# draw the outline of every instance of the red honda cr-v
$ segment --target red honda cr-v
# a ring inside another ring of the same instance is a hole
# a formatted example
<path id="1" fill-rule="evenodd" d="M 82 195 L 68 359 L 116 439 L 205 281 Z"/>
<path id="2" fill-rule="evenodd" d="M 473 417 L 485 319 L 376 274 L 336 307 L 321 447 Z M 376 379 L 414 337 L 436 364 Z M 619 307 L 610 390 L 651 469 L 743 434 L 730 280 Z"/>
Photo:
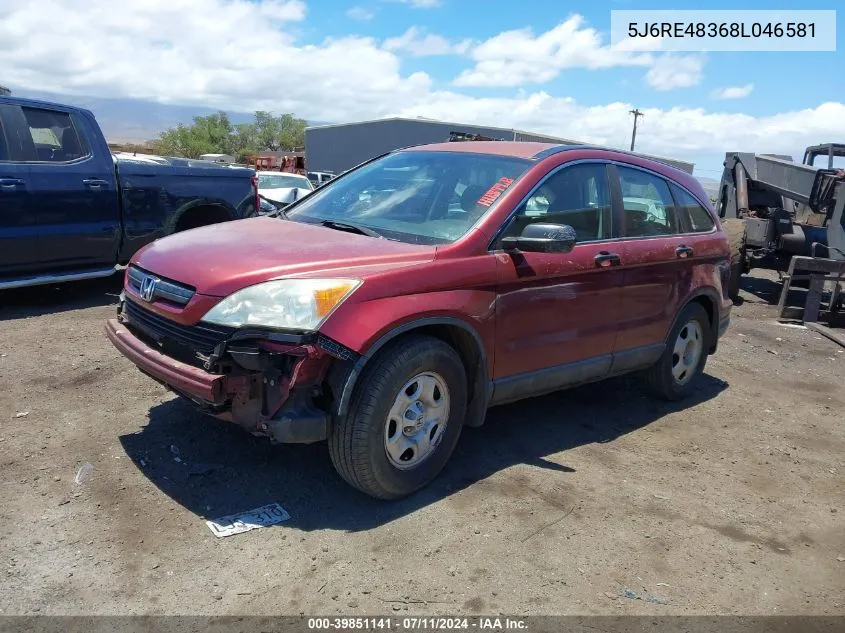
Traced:
<path id="1" fill-rule="evenodd" d="M 196 229 L 159 240 L 136 254 L 127 270 L 119 317 L 107 323 L 108 338 L 143 371 L 209 413 L 279 442 L 314 442 L 327 439 L 332 461 L 345 481 L 376 498 L 399 498 L 425 485 L 439 473 L 454 449 L 463 425 L 482 425 L 487 407 L 641 369 L 649 386 L 661 396 L 676 400 L 690 391 L 729 321 L 729 246 L 701 186 L 694 178 L 667 165 L 626 153 L 586 147 L 504 142 L 461 142 L 399 150 L 358 167 L 275 215 Z"/>

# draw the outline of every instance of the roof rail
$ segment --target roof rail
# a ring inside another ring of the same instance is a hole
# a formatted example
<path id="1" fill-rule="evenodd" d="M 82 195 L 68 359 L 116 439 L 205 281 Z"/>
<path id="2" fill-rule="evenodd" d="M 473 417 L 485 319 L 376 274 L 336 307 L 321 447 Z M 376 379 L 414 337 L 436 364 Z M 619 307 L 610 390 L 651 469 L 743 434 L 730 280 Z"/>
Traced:
<path id="1" fill-rule="evenodd" d="M 456 132 L 452 131 L 449 136 L 449 142 L 479 141 L 499 141 L 504 140 L 485 136 L 478 134 L 474 134 L 462 132 Z"/>

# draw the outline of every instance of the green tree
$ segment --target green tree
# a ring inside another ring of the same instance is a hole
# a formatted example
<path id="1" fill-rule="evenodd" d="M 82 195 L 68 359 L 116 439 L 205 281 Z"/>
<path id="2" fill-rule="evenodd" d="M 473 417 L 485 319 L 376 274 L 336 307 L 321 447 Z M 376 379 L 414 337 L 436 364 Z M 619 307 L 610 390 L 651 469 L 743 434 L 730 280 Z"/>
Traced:
<path id="1" fill-rule="evenodd" d="M 163 132 L 155 143 L 156 151 L 162 154 L 194 158 L 207 153 L 221 153 L 233 155 L 241 162 L 250 155 L 263 150 L 280 151 L 291 151 L 304 146 L 304 130 L 307 122 L 289 113 L 277 117 L 268 112 L 260 111 L 255 113 L 253 122 L 233 125 L 228 115 L 222 111 L 211 115 L 194 117 L 192 124 L 188 126 L 180 124 Z"/>
<path id="2" fill-rule="evenodd" d="M 304 134 L 307 123 L 304 119 L 297 118 L 292 114 L 283 114 L 279 119 L 281 129 L 279 139 L 281 149 L 288 150 L 294 150 L 304 148 Z"/>
<path id="3" fill-rule="evenodd" d="M 192 125 L 188 126 L 180 124 L 163 132 L 156 143 L 156 151 L 163 154 L 194 158 L 207 153 L 229 153 L 233 144 L 234 129 L 228 115 L 224 112 L 220 112 L 211 115 L 194 117 Z"/>

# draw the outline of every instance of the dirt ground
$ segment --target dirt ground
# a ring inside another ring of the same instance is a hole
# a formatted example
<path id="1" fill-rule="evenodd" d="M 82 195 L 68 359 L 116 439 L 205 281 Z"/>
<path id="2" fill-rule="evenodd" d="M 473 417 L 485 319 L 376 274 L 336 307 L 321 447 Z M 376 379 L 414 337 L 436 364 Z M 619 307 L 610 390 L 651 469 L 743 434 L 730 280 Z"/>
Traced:
<path id="1" fill-rule="evenodd" d="M 196 412 L 140 373 L 111 347 L 102 331 L 104 320 L 114 314 L 120 279 L 1 293 L 0 305 L 0 613 L 311 614 L 716 614 L 845 614 L 845 390 L 844 349 L 812 332 L 773 321 L 778 285 L 761 274 L 745 280 L 745 303 L 734 310 L 734 321 L 694 398 L 675 406 L 644 397 L 635 378 L 618 379 L 491 410 L 484 428 L 465 429 L 447 471 L 427 490 L 399 503 L 378 503 L 350 489 L 334 474 L 325 445 L 277 447 Z M 203 519 L 279 502 L 292 516 L 287 523 L 222 539 L 215 538 Z M 85 463 L 94 467 L 77 485 L 73 479 Z"/>

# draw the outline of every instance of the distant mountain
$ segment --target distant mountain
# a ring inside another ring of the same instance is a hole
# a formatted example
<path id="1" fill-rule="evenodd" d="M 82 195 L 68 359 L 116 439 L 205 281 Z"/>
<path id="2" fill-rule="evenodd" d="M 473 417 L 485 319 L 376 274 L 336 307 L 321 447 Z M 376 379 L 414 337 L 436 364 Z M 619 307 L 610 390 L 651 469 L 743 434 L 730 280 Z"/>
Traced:
<path id="1" fill-rule="evenodd" d="M 114 143 L 137 143 L 157 138 L 163 131 L 180 123 L 189 124 L 195 116 L 205 116 L 219 111 L 219 109 L 193 106 L 170 105 L 131 99 L 65 95 L 41 91 L 13 89 L 13 95 L 68 104 L 89 109 L 93 112 L 107 139 Z M 253 121 L 253 112 L 228 112 L 233 123 L 244 123 Z M 323 123 L 309 121 L 308 125 L 319 125 Z"/>

